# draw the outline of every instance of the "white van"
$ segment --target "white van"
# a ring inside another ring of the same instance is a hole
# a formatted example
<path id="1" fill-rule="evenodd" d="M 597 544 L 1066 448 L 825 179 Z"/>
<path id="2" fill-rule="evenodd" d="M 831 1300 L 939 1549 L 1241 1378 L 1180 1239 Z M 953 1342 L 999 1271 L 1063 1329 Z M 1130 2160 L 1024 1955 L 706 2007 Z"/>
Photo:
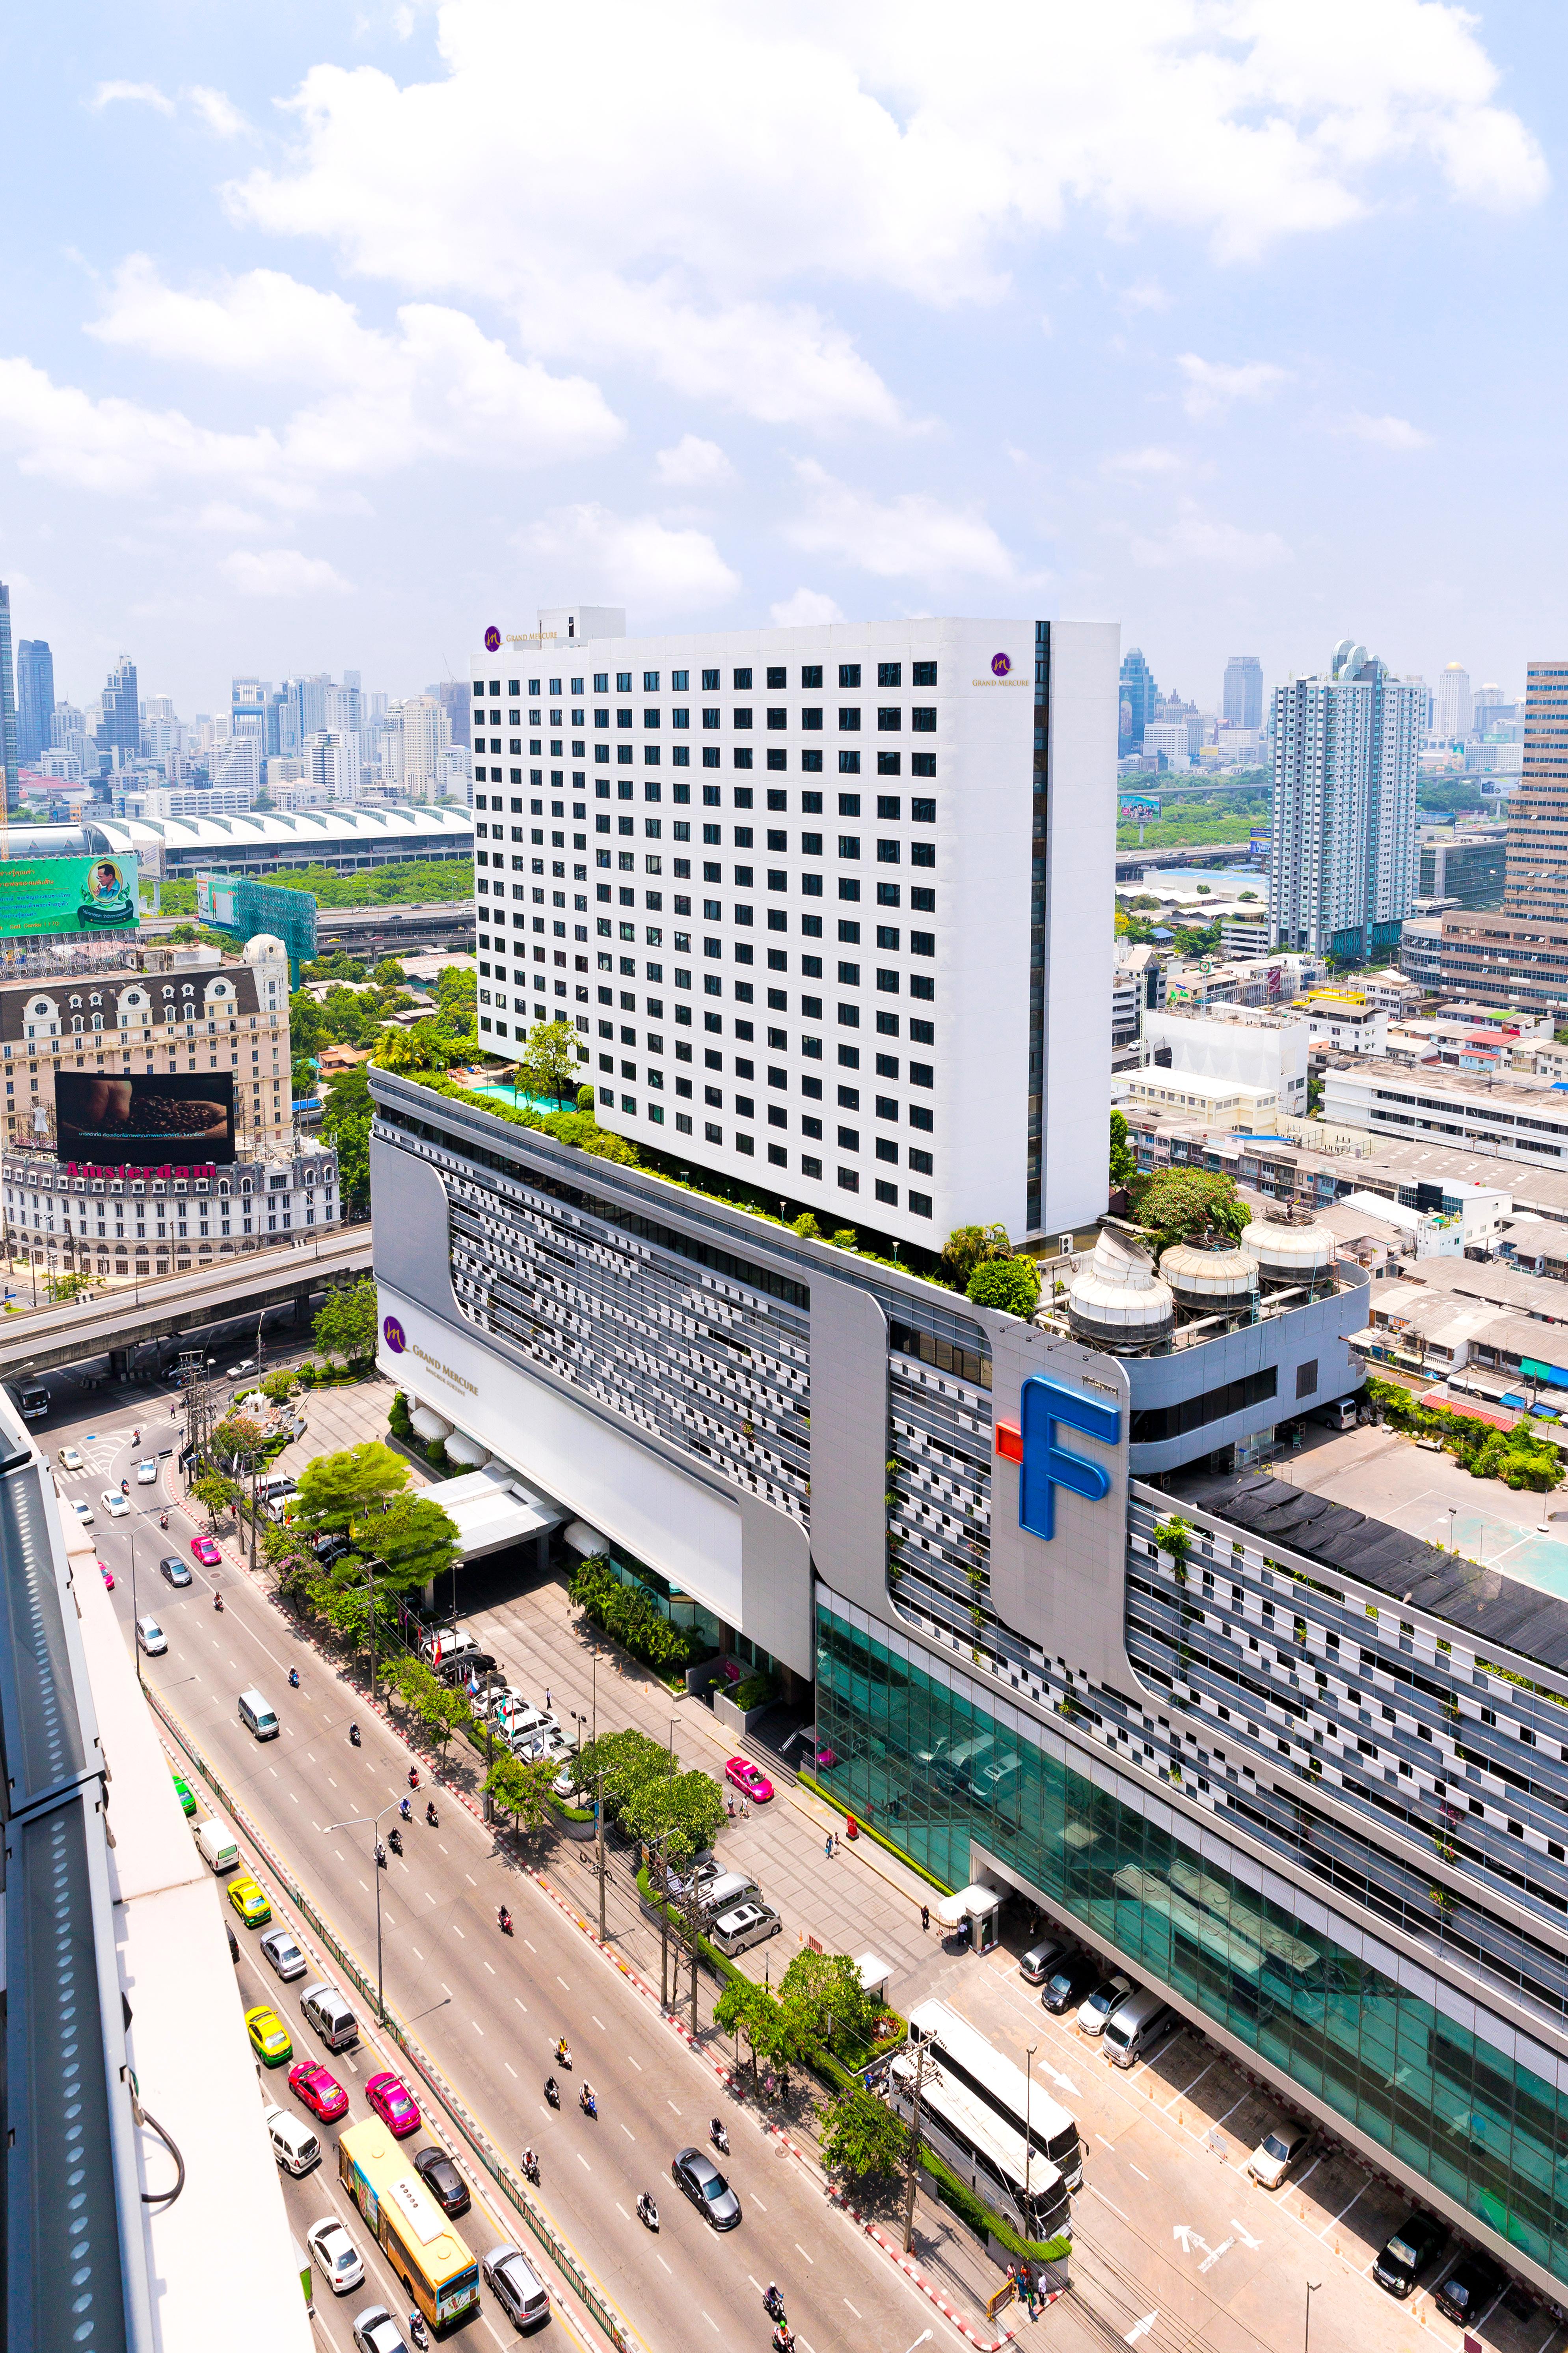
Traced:
<path id="1" fill-rule="evenodd" d="M 267 2108 L 265 2119 L 274 2157 L 280 2168 L 297 2177 L 310 2170 L 321 2158 L 321 2143 L 315 2132 L 300 2118 L 277 2106 Z"/>
<path id="2" fill-rule="evenodd" d="M 1101 2034 L 1102 2052 L 1117 2067 L 1129 2068 L 1149 2054 L 1154 2046 L 1181 2022 L 1154 1989 L 1143 1989 L 1130 1995 L 1109 2015 Z"/>
<path id="3" fill-rule="evenodd" d="M 252 1689 L 240 1693 L 237 1703 L 240 1720 L 258 1741 L 278 1736 L 280 1727 L 275 1712 L 258 1691 Z"/>
<path id="4" fill-rule="evenodd" d="M 232 1836 L 217 1820 L 208 1818 L 193 1826 L 196 1843 L 204 1858 L 215 1873 L 221 1875 L 236 1868 L 239 1862 L 239 1852 Z"/>
<path id="5" fill-rule="evenodd" d="M 730 1958 L 781 1932 L 783 1923 L 775 1910 L 752 1898 L 729 1909 L 716 1918 L 708 1931 L 710 1941 Z"/>
<path id="6" fill-rule="evenodd" d="M 715 1918 L 732 1910 L 748 1900 L 760 1900 L 760 1891 L 753 1880 L 744 1873 L 731 1873 L 714 1877 L 700 1890 L 699 1904 L 701 1912 L 707 1918 Z"/>

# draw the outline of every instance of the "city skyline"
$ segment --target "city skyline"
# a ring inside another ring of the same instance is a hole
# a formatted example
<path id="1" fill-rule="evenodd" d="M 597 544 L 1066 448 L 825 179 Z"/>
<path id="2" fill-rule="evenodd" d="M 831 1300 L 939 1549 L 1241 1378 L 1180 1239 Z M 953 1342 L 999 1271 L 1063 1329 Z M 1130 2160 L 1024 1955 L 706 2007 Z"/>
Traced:
<path id="1" fill-rule="evenodd" d="M 1354 54 L 1224 12 L 1194 32 L 1021 11 L 1005 33 L 1014 70 L 1005 100 L 959 30 L 933 11 L 917 40 L 873 9 L 851 22 L 710 26 L 689 45 L 612 8 L 603 72 L 584 80 L 563 26 L 453 0 L 440 11 L 289 19 L 258 45 L 231 25 L 103 26 L 77 49 L 18 61 L 18 135 L 6 159 L 20 247 L 0 396 L 13 609 L 77 694 L 132 645 L 142 675 L 188 710 L 247 665 L 272 678 L 321 668 L 324 645 L 370 647 L 388 680 L 454 676 L 468 631 L 580 595 L 624 601 L 635 628 L 964 614 L 1114 617 L 1156 670 L 1207 708 L 1235 648 L 1256 650 L 1268 682 L 1312 668 L 1352 607 L 1397 673 L 1433 676 L 1451 659 L 1512 691 L 1568 628 L 1561 588 L 1533 551 L 1552 540 L 1550 316 L 1532 298 L 1560 241 L 1549 91 L 1568 33 L 1544 7 L 1479 18 L 1430 0 L 1358 10 Z M 59 122 L 73 126 L 72 181 L 47 169 Z M 743 93 L 768 114 L 760 137 L 731 141 Z M 1454 366 L 1455 337 L 1508 365 Z M 664 128 L 639 138 L 652 92 Z"/>

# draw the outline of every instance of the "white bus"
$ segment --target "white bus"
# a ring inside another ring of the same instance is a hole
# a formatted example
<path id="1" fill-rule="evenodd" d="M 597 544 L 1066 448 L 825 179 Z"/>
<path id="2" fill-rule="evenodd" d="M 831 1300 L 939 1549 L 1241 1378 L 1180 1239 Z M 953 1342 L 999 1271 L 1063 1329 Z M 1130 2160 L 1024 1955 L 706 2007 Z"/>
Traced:
<path id="1" fill-rule="evenodd" d="M 1029 2143 L 1058 2169 L 1069 2191 L 1081 2187 L 1082 2152 L 1078 2126 L 1072 2116 L 993 2046 L 982 2033 L 942 2002 L 932 2000 L 914 2008 L 908 2020 L 911 2046 L 929 2041 L 941 2052 L 948 2072 L 984 2102 L 1020 2137 L 1027 2131 Z"/>
<path id="2" fill-rule="evenodd" d="M 1060 2172 L 1046 2157 L 1030 2147 L 949 2065 L 945 2053 L 933 2044 L 925 2052 L 923 2073 L 919 2052 L 900 2052 L 890 2063 L 887 2080 L 890 2105 L 906 2122 L 911 2119 L 917 2077 L 920 2081 L 921 2136 L 948 2167 L 990 2207 L 1008 2220 L 1025 2239 L 1037 2242 L 1070 2235 L 1069 2200 Z"/>

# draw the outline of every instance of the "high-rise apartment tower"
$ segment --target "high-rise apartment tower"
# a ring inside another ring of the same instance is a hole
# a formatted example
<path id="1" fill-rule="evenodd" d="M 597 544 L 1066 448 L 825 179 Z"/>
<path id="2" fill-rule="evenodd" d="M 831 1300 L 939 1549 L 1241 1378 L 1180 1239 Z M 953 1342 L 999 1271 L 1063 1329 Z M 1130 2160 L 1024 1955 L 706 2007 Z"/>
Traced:
<path id="1" fill-rule="evenodd" d="M 16 665 L 17 748 L 19 765 L 35 765 L 51 743 L 55 695 L 52 654 L 47 641 L 23 639 L 17 646 Z"/>
<path id="2" fill-rule="evenodd" d="M 1410 913 L 1416 878 L 1415 790 L 1419 741 L 1418 695 L 1359 644 L 1347 638 L 1336 645 L 1328 673 L 1294 679 L 1275 690 L 1270 896 L 1271 920 L 1278 944 L 1360 961 L 1396 948 L 1404 918 Z"/>
<path id="3" fill-rule="evenodd" d="M 1223 687 L 1223 723 L 1226 726 L 1256 730 L 1261 728 L 1263 706 L 1263 675 L 1260 659 L 1254 655 L 1233 655 L 1227 662 Z"/>

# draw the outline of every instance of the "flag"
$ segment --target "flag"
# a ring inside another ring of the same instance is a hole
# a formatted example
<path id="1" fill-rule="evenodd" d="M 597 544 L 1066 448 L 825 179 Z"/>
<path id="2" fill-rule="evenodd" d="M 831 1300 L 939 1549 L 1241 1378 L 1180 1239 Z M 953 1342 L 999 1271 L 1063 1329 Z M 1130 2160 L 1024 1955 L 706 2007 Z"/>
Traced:
<path id="1" fill-rule="evenodd" d="M 433 1638 L 432 1662 L 433 1665 L 439 1665 L 443 1653 L 442 1635 L 437 1631 Z"/>

